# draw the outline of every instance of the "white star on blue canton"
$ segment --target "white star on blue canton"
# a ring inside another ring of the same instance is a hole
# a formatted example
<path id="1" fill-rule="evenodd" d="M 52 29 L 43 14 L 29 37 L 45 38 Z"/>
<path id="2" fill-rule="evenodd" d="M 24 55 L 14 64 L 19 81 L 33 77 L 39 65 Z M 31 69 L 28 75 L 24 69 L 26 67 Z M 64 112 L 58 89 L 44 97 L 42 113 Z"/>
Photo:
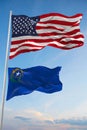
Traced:
<path id="1" fill-rule="evenodd" d="M 34 36 L 38 35 L 36 32 L 35 27 L 38 21 L 39 21 L 39 17 L 34 17 L 20 16 L 12 16 L 12 37 L 24 36 L 27 35 Z"/>

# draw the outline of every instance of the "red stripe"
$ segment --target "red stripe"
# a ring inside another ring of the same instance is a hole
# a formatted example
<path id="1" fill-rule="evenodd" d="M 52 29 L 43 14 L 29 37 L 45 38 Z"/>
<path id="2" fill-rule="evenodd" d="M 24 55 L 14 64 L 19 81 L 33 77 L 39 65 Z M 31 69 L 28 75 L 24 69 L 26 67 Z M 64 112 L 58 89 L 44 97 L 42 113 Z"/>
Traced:
<path id="1" fill-rule="evenodd" d="M 42 26 L 38 26 L 37 24 L 36 29 L 36 30 L 45 29 L 55 29 L 60 31 L 64 31 L 64 29 L 62 28 L 58 28 L 54 26 L 46 26 L 48 27 Z"/>
<path id="2" fill-rule="evenodd" d="M 25 50 L 20 50 L 15 54 L 9 57 L 11 59 L 18 55 L 22 53 L 30 52 L 31 50 L 23 49 Z M 32 49 L 32 51 L 37 51 L 37 48 L 36 50 L 34 49 L 35 50 Z M 9 51 L 12 52 L 12 51 L 13 50 Z"/>
<path id="3" fill-rule="evenodd" d="M 27 49 L 20 50 L 16 53 L 20 53 L 20 51 L 24 51 L 22 52 L 26 51 L 30 52 L 33 51 L 40 50 L 44 48 L 44 47 L 39 48 L 41 49 L 34 49 L 30 50 L 32 49 L 29 50 L 29 48 Z M 13 48 L 9 51 L 11 52 L 15 52 L 18 48 Z"/>
<path id="4" fill-rule="evenodd" d="M 83 43 L 79 44 L 75 44 L 77 45 L 69 48 L 67 46 L 61 47 L 63 46 L 58 46 L 55 44 L 49 44 L 49 46 L 61 49 L 65 50 L 69 50 L 73 48 L 79 47 L 83 45 Z"/>
<path id="5" fill-rule="evenodd" d="M 51 24 L 64 25 L 71 26 L 77 23 L 77 21 L 75 22 L 71 22 L 58 20 L 49 20 L 42 22 L 37 22 L 41 24 L 46 24 L 50 23 Z"/>
<path id="6" fill-rule="evenodd" d="M 30 46 L 34 47 L 38 45 L 34 45 L 30 43 L 31 44 L 27 43 L 29 44 L 26 44 L 26 42 L 31 42 L 40 43 L 38 44 L 42 43 L 55 41 L 59 41 L 58 42 L 65 38 L 76 38 L 76 39 L 80 38 L 84 38 L 85 37 L 81 34 L 73 36 L 69 35 L 71 36 L 67 35 L 66 35 L 60 38 L 54 38 L 56 39 L 50 38 L 45 39 L 43 38 L 44 39 L 39 39 L 39 36 L 38 39 L 29 39 L 25 40 L 27 39 L 24 40 L 12 41 L 12 43 L 10 44 L 15 45 L 20 44 L 20 45 L 25 42 L 24 46 L 25 45 L 30 45 L 28 46 L 32 47 Z"/>
<path id="7" fill-rule="evenodd" d="M 66 42 L 68 41 L 61 41 L 61 44 L 66 45 L 70 43 L 71 44 L 76 44 L 77 46 L 77 44 L 81 46 L 82 44 L 83 46 L 83 42 L 81 41 L 72 40 L 70 41 Z"/>
<path id="8" fill-rule="evenodd" d="M 79 41 L 81 42 L 77 41 L 73 40 L 73 41 L 66 42 L 62 41 L 61 43 L 64 45 L 66 45 L 70 43 L 75 44 L 77 45 L 74 47 L 74 48 L 78 46 L 82 46 L 83 44 L 83 42 Z M 66 46 L 67 47 L 62 47 L 58 45 L 54 44 L 56 43 L 52 44 L 51 43 L 47 45 L 50 46 L 58 48 L 64 48 L 71 49 L 73 47 L 69 48 Z M 29 52 L 32 51 L 40 50 L 38 49 L 33 49 L 31 50 L 27 49 L 23 49 L 25 50 L 20 50 L 16 53 L 19 54 L 21 51 L 22 53 L 27 51 Z M 12 48 L 11 50 L 10 48 L 10 52 L 13 52 L 17 50 L 19 48 L 14 49 L 16 48 Z M 41 46 L 41 50 L 42 49 L 46 46 Z"/>
<path id="9" fill-rule="evenodd" d="M 84 38 L 85 37 L 81 34 L 77 35 L 71 37 L 73 38 L 77 38 L 76 39 L 80 38 Z"/>
<path id="10" fill-rule="evenodd" d="M 80 13 L 73 16 L 68 16 L 58 13 L 47 13 L 49 14 L 44 14 L 39 17 L 41 18 L 45 18 L 51 16 L 58 16 L 66 18 L 74 18 L 79 17 L 84 15 Z"/>
<path id="11" fill-rule="evenodd" d="M 42 25 L 44 26 L 37 25 L 36 28 L 36 30 L 45 29 L 54 29 L 62 31 L 64 31 L 65 28 L 64 27 L 58 28 L 60 27 L 54 27 L 56 26 L 51 24 L 51 26 L 47 25 L 47 26 Z M 72 27 L 76 27 L 79 26 L 79 23 L 74 23 L 76 24 L 72 25 Z M 46 24 L 45 23 L 45 25 L 46 25 Z"/>
<path id="12" fill-rule="evenodd" d="M 77 44 L 76 46 L 68 48 L 66 47 L 67 46 L 63 47 L 53 44 L 49 44 L 49 46 L 62 49 L 65 50 L 69 50 L 73 48 L 79 47 L 83 45 L 83 43 L 79 43 L 81 44 Z M 23 49 L 25 50 L 20 50 L 15 54 L 10 56 L 9 58 L 11 59 L 18 55 L 23 53 L 30 52 L 31 50 Z M 40 49 L 31 49 L 33 50 L 32 51 L 36 51 Z M 41 48 L 40 50 L 44 48 L 45 47 Z M 12 49 L 9 51 L 12 52 Z"/>
<path id="13" fill-rule="evenodd" d="M 48 38 L 49 42 L 57 41 L 55 42 L 60 42 L 61 44 L 66 45 L 70 43 L 73 44 L 78 44 L 79 46 L 83 45 L 83 42 L 79 40 L 79 41 L 75 39 L 76 40 L 64 41 L 62 40 L 66 38 L 62 38 L 61 40 L 57 39 L 53 40 L 52 38 L 51 41 L 50 40 L 50 38 L 49 40 Z M 12 48 L 11 47 L 10 52 L 14 52 L 15 51 L 19 48 L 24 46 L 31 47 L 39 47 L 44 48 L 46 46 L 38 46 L 30 44 L 26 44 L 22 45 L 20 44 L 21 45 L 16 48 Z M 51 43 L 47 46 L 51 45 L 53 45 L 57 46 L 58 49 L 58 45 L 54 44 L 56 43 L 51 44 Z M 36 50 L 34 49 L 32 49 L 32 50 Z M 44 40 L 44 42 L 45 42 L 45 41 Z M 46 42 L 47 42 L 47 41 L 46 40 Z M 41 45 L 41 44 L 40 43 L 40 45 Z M 37 50 L 38 50 L 38 49 L 37 48 Z M 30 49 L 30 50 L 31 50 L 31 49 Z"/>
<path id="14" fill-rule="evenodd" d="M 10 51 L 13 52 L 17 50 L 19 48 L 24 47 L 22 46 L 33 47 L 39 47 L 44 48 L 44 46 L 37 46 L 30 44 L 25 44 L 23 45 L 19 44 L 21 45 L 15 48 L 11 48 Z M 24 50 L 25 50 L 25 49 L 24 48 Z M 30 48 L 30 50 L 31 50 L 31 49 Z M 35 50 L 35 49 L 34 48 L 34 50 Z"/>
<path id="15" fill-rule="evenodd" d="M 81 34 L 76 34 L 80 32 L 80 29 L 75 29 L 72 31 L 70 30 L 74 27 L 79 27 L 80 23 L 80 16 L 81 18 L 82 14 L 77 14 L 73 16 L 66 16 L 62 14 L 56 13 L 48 13 L 50 14 L 45 14 L 40 16 L 40 19 L 45 18 L 50 16 L 54 17 L 56 16 L 60 16 L 62 20 L 58 19 L 60 20 L 53 20 L 48 18 L 47 21 L 41 22 L 38 23 L 41 24 L 52 24 L 46 27 L 42 26 L 41 26 L 37 24 L 36 26 L 36 30 L 39 35 L 36 37 L 38 38 L 38 39 L 35 39 L 33 35 L 32 39 L 26 39 L 24 40 L 12 41 L 12 43 L 10 44 L 15 45 L 19 44 L 17 48 L 12 48 L 11 47 L 10 52 L 14 52 L 15 53 L 18 49 L 18 51 L 14 56 L 13 54 L 13 57 L 11 53 L 10 59 L 11 59 L 18 55 L 22 53 L 33 51 L 39 50 L 43 48 L 46 46 L 42 46 L 41 47 L 42 42 L 44 45 L 46 42 L 49 43 L 47 46 L 50 46 L 62 49 L 68 50 L 74 48 L 79 47 L 83 45 L 83 41 L 82 41 L 78 38 L 83 38 L 85 37 Z M 67 31 L 69 32 L 63 32 L 64 30 L 64 28 L 58 28 L 53 25 L 53 24 L 58 25 L 58 24 L 62 26 L 63 25 L 65 25 L 67 29 L 67 25 L 68 26 L 72 27 Z M 78 19 L 73 22 L 65 21 L 64 22 L 62 18 L 76 18 Z M 58 36 L 58 35 L 63 37 L 59 38 L 51 38 L 47 36 Z M 56 45 L 55 42 L 57 43 L 58 42 L 66 46 L 62 47 L 61 45 Z M 22 48 L 20 47 L 25 47 L 25 45 L 26 47 L 27 45 L 28 49 L 19 50 Z M 37 43 L 40 45 L 38 46 L 38 45 L 34 45 L 31 43 L 29 43 L 29 42 L 32 42 Z M 68 48 L 68 44 L 72 45 L 75 44 L 75 46 Z M 45 29 L 47 29 L 51 30 L 53 32 L 47 32 L 47 30 L 46 31 L 45 33 Z M 42 28 L 42 32 L 38 33 L 38 30 L 41 30 Z M 40 39 L 39 38 L 39 36 L 42 36 L 43 39 Z M 67 41 L 68 40 L 64 38 L 69 38 L 70 40 L 71 41 Z M 61 32 L 56 32 L 55 30 L 59 30 Z M 31 48 L 32 46 L 33 49 L 28 50 L 30 49 L 29 48 L 30 46 Z M 46 38 L 48 39 L 44 39 L 44 36 L 48 37 Z M 33 47 L 38 47 L 35 50 Z M 24 43 L 24 45 L 20 45 L 23 43 Z M 73 38 L 74 40 L 70 39 Z M 39 49 L 38 48 L 39 47 L 41 48 Z M 54 28 L 54 32 L 53 30 Z M 65 39 L 66 41 L 64 41 Z M 28 42 L 28 43 L 25 43 L 27 42 Z M 72 36 L 73 35 L 75 36 Z"/>
<path id="16" fill-rule="evenodd" d="M 48 33 L 49 32 L 45 33 L 40 33 L 39 36 L 51 36 L 62 35 L 66 35 L 67 36 L 75 34 L 79 32 L 81 30 L 79 29 L 75 29 L 75 30 L 68 32 L 64 33 L 66 32 L 62 33 L 57 32 L 59 33 L 56 32 L 52 32 Z"/>

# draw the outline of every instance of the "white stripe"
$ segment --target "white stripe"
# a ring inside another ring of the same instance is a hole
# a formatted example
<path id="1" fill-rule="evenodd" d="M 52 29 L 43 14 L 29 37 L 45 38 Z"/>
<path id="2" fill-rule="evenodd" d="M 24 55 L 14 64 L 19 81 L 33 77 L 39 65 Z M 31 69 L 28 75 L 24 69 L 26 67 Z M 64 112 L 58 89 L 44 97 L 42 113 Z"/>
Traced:
<path id="1" fill-rule="evenodd" d="M 28 41 L 30 42 L 26 41 L 28 42 L 23 42 L 19 44 L 11 45 L 11 49 L 14 48 L 18 48 L 19 46 L 19 49 L 21 45 L 22 46 L 26 44 L 30 45 L 34 45 L 38 47 L 41 46 L 43 47 L 49 45 L 51 43 L 52 44 L 53 43 L 58 46 L 62 46 L 63 48 L 64 45 L 56 41 L 48 42 L 50 43 L 46 42 L 40 43 L 32 42 Z M 79 39 L 73 38 L 64 38 L 60 41 L 65 41 L 66 42 L 74 40 L 82 42 L 81 41 L 83 42 L 83 38 L 77 38 Z M 28 46 L 28 48 L 29 48 L 29 47 Z M 31 48 L 31 47 L 30 46 L 30 48 Z M 32 48 L 33 48 L 33 47 L 32 46 Z"/>
<path id="2" fill-rule="evenodd" d="M 39 29 L 41 30 L 37 30 L 35 31 L 39 34 L 48 33 L 54 32 L 59 33 L 61 34 L 65 32 L 63 31 L 62 31 L 55 29 Z"/>
<path id="3" fill-rule="evenodd" d="M 31 39 L 29 40 L 36 39 L 41 39 L 39 40 L 43 39 L 41 40 L 46 39 L 55 39 L 53 40 L 58 39 L 64 37 L 66 37 L 66 33 L 65 35 L 61 35 L 53 36 L 43 36 L 45 37 L 41 36 L 23 36 L 12 38 L 11 42 L 12 41 L 16 41 L 25 40 L 25 39 L 27 40 Z M 75 33 L 77 34 L 69 35 L 72 36 L 84 35 L 80 32 Z"/>
<path id="4" fill-rule="evenodd" d="M 33 49 L 37 50 L 36 49 L 40 50 L 42 47 L 33 47 L 23 46 L 21 47 L 20 47 L 13 52 L 10 52 L 10 56 L 12 56 L 16 54 L 18 52 L 22 50 L 26 50 L 26 49 L 30 51 L 32 51 L 32 49 L 35 50 Z"/>
<path id="5" fill-rule="evenodd" d="M 48 16 L 44 18 L 42 18 L 41 17 L 40 22 L 43 22 L 51 20 L 57 20 L 69 22 L 75 22 L 83 18 L 81 17 L 83 16 L 78 16 L 75 18 L 66 18 L 62 16 Z"/>
<path id="6" fill-rule="evenodd" d="M 79 44 L 74 44 L 70 43 L 64 46 L 64 48 L 67 48 L 65 49 L 70 48 L 77 46 Z"/>
<path id="7" fill-rule="evenodd" d="M 37 39 L 41 39 L 39 40 L 43 39 L 41 40 L 46 39 L 55 39 L 63 37 L 64 36 L 57 35 L 59 36 L 43 36 L 45 37 L 41 36 L 23 36 L 12 38 L 11 42 L 12 41 L 16 41 L 25 40 L 25 39 L 27 40 L 31 39 L 29 40 Z"/>
<path id="8" fill-rule="evenodd" d="M 43 24 L 38 22 L 36 26 L 38 27 L 39 26 L 44 27 L 42 26 L 46 27 L 51 26 L 51 27 L 55 27 L 59 29 L 60 27 L 60 29 L 64 29 L 65 26 L 64 25 L 60 25 L 51 23 L 45 24 L 46 23 Z"/>
<path id="9" fill-rule="evenodd" d="M 22 50 L 28 49 L 26 50 L 32 51 L 32 49 L 33 49 L 37 50 L 35 49 L 39 50 L 43 48 L 41 47 L 34 47 L 22 46 L 24 47 L 19 47 L 16 51 L 12 52 L 10 52 L 10 56 L 13 56 L 18 52 Z M 79 44 L 70 44 L 70 43 L 66 45 L 61 44 L 59 43 L 60 44 L 57 43 L 58 46 L 66 48 L 66 49 L 69 48 L 75 47 L 77 45 Z M 52 44 L 56 44 L 56 42 L 52 42 Z"/>
<path id="10" fill-rule="evenodd" d="M 43 47 L 49 45 L 51 43 L 54 43 L 55 45 L 64 46 L 64 45 L 55 41 L 51 42 L 47 43 L 49 42 L 45 42 L 41 43 L 31 42 L 24 42 L 19 44 L 11 45 L 11 49 L 14 48 L 20 47 L 20 45 L 23 46 L 21 45 L 25 45 L 25 43 L 30 45 L 34 45 L 38 47 L 38 46 L 42 46 Z M 33 47 L 32 46 L 32 48 L 33 48 Z"/>
<path id="11" fill-rule="evenodd" d="M 75 40 L 76 41 L 82 41 L 83 43 L 83 38 L 76 38 L 78 39 L 74 38 L 65 38 L 60 41 L 66 41 L 67 42 Z"/>
<path id="12" fill-rule="evenodd" d="M 36 26 L 39 27 L 37 26 L 43 27 L 44 30 L 44 27 L 49 27 L 47 26 L 55 27 L 59 29 L 67 29 L 73 27 L 71 28 L 76 27 L 77 27 L 77 25 L 75 26 L 70 25 L 72 26 L 68 25 L 53 24 L 52 23 L 50 24 L 51 23 L 45 24 L 46 23 L 43 24 L 39 22 L 39 24 L 38 22 Z M 76 22 L 79 23 L 79 22 L 80 21 Z M 81 27 L 79 26 L 78 24 L 79 28 Z M 37 30 L 39 30 L 38 28 Z"/>
<path id="13" fill-rule="evenodd" d="M 76 29 L 80 29 L 79 26 L 75 26 L 77 27 L 69 27 L 64 29 L 64 31 L 57 30 L 53 29 L 43 29 L 45 28 L 41 29 L 36 30 L 36 31 L 38 34 L 49 33 L 53 32 L 62 33 L 60 34 L 70 32 L 75 30 Z"/>

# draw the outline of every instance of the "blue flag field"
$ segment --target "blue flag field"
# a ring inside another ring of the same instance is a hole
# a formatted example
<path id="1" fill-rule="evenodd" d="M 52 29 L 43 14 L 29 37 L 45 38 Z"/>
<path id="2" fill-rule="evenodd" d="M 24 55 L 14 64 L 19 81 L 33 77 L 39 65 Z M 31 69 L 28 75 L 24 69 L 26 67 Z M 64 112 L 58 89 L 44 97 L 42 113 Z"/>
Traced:
<path id="1" fill-rule="evenodd" d="M 9 68 L 8 71 L 8 76 L 9 78 L 8 83 L 8 87 L 7 96 L 6 100 L 8 100 L 15 96 L 24 95 L 32 93 L 34 91 L 38 91 L 50 94 L 62 90 L 62 84 L 60 80 L 59 79 L 59 72 L 61 69 L 61 67 L 57 67 L 52 69 L 42 66 L 35 66 L 37 67 L 26 68 L 28 69 L 13 68 Z"/>

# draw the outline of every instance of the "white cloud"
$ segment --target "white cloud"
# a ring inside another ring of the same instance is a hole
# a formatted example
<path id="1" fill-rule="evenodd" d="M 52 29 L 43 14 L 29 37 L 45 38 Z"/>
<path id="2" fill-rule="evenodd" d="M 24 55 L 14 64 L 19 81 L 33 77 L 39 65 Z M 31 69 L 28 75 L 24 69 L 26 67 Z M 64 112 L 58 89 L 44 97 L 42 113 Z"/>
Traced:
<path id="1" fill-rule="evenodd" d="M 80 112 L 84 110 L 86 113 L 87 104 L 85 101 L 84 103 L 79 106 L 79 107 L 74 110 L 73 110 L 76 114 L 78 110 L 78 114 L 76 115 L 71 114 L 74 113 L 72 111 L 68 113 L 66 113 L 67 119 L 66 117 L 62 117 L 57 119 L 51 119 L 42 113 L 38 111 L 34 110 L 26 110 L 18 112 L 16 111 L 15 113 L 13 110 L 9 109 L 5 109 L 4 123 L 3 126 L 4 129 L 2 130 L 12 130 L 10 129 L 15 130 L 15 129 L 18 130 L 30 130 L 28 129 L 35 130 L 49 130 L 47 129 L 54 130 L 70 130 L 71 128 L 76 129 L 76 128 L 81 130 L 85 130 L 86 127 L 87 129 L 87 117 L 81 116 L 81 117 L 79 116 Z M 80 106 L 80 110 L 79 108 Z M 71 115 L 71 118 L 70 116 Z"/>

